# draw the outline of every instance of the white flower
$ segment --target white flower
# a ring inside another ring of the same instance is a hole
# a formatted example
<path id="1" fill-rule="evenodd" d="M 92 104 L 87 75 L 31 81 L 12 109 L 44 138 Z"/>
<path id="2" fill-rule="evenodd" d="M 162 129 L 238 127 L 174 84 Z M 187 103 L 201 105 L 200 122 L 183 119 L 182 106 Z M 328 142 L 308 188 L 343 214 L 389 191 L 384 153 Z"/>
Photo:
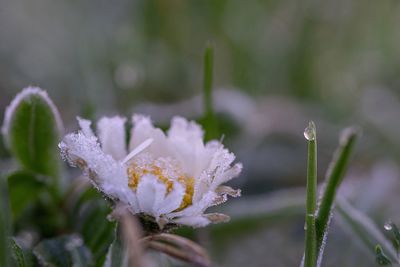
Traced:
<path id="1" fill-rule="evenodd" d="M 180 117 L 174 117 L 166 135 L 160 128 L 155 128 L 149 118 L 141 115 L 134 115 L 132 128 L 130 134 L 129 149 L 126 144 L 125 118 L 117 117 L 108 118 L 104 116 L 97 124 L 97 137 L 92 131 L 90 121 L 78 118 L 81 130 L 76 133 L 67 134 L 59 145 L 63 158 L 68 161 L 71 165 L 80 167 L 98 189 L 115 201 L 129 209 L 134 214 L 145 214 L 154 218 L 161 228 L 168 223 L 189 225 L 195 227 L 201 227 L 213 222 L 226 221 L 229 217 L 219 213 L 203 214 L 208 207 L 225 202 L 228 194 L 235 197 L 240 195 L 240 190 L 235 190 L 222 184 L 237 176 L 242 169 L 242 165 L 238 163 L 232 166 L 235 156 L 226 149 L 217 141 L 203 142 L 203 131 L 199 125 Z"/>

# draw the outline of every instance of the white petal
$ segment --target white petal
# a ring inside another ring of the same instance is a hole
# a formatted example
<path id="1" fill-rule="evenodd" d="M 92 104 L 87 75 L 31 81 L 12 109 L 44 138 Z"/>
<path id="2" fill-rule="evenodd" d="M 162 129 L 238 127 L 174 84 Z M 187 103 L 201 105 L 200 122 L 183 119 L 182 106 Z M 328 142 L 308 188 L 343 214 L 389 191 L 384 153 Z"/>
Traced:
<path id="1" fill-rule="evenodd" d="M 127 201 L 125 201 L 129 204 L 129 208 L 132 213 L 135 214 L 140 212 L 140 208 L 139 207 L 136 193 L 130 188 L 128 186 L 125 191 L 124 189 L 124 192 L 126 196 Z"/>
<path id="2" fill-rule="evenodd" d="M 224 148 L 222 144 L 220 144 L 217 150 L 215 146 L 211 146 L 212 152 L 212 158 L 208 167 L 209 171 L 218 170 L 219 172 L 223 172 L 227 169 L 228 169 L 235 159 L 235 158 L 234 154 L 229 152 L 228 150 Z M 209 148 L 209 146 L 206 147 Z"/>
<path id="3" fill-rule="evenodd" d="M 80 126 L 81 130 L 85 136 L 89 137 L 94 136 L 94 134 L 91 128 L 91 121 L 89 120 L 84 119 L 78 116 L 77 118 L 79 126 Z"/>
<path id="4" fill-rule="evenodd" d="M 155 176 L 148 174 L 150 175 L 145 175 L 141 177 L 140 181 L 137 188 L 137 197 L 140 210 L 145 213 L 156 216 L 158 216 L 156 210 L 158 210 L 165 197 L 166 191 L 166 187 L 163 183 L 159 182 Z"/>
<path id="5" fill-rule="evenodd" d="M 183 217 L 175 219 L 172 221 L 178 224 L 186 225 L 194 227 L 202 227 L 206 226 L 211 223 L 211 221 L 205 217 L 201 216 L 194 216 L 190 217 Z"/>
<path id="6" fill-rule="evenodd" d="M 194 202 L 200 201 L 204 194 L 211 190 L 210 189 L 211 179 L 211 175 L 206 172 L 204 172 L 196 179 L 194 187 L 193 199 L 193 203 Z"/>
<path id="7" fill-rule="evenodd" d="M 236 163 L 235 165 L 218 176 L 217 175 L 214 179 L 211 187 L 210 190 L 214 190 L 220 185 L 227 182 L 235 177 L 237 177 L 240 173 L 242 169 L 242 164 L 240 163 Z"/>
<path id="8" fill-rule="evenodd" d="M 232 187 L 228 186 L 218 186 L 215 191 L 217 194 L 222 195 L 228 195 L 232 197 L 240 197 L 241 195 L 241 190 L 239 189 L 233 189 Z"/>
<path id="9" fill-rule="evenodd" d="M 126 140 L 125 123 L 126 119 L 118 116 L 109 118 L 105 117 L 100 119 L 97 125 L 97 130 L 103 151 L 108 154 L 112 155 L 115 159 L 120 160 L 126 156 Z"/>
<path id="10" fill-rule="evenodd" d="M 176 182 L 173 186 L 173 190 L 168 194 L 167 195 L 161 206 L 157 211 L 160 215 L 169 213 L 179 208 L 182 202 L 184 194 L 185 194 L 185 189 L 180 183 Z"/>
<path id="11" fill-rule="evenodd" d="M 177 116 L 172 119 L 170 128 L 168 131 L 168 137 L 171 138 L 183 138 L 189 140 L 203 140 L 203 137 L 204 133 L 200 125 L 193 121 L 188 122 L 185 118 Z"/>
<path id="12" fill-rule="evenodd" d="M 217 223 L 228 222 L 230 219 L 230 217 L 224 214 L 218 213 L 208 213 L 210 214 L 205 214 L 197 216 L 193 216 L 181 217 L 173 219 L 172 221 L 179 224 L 182 224 L 194 227 L 203 227 L 211 223 Z"/>
<path id="13" fill-rule="evenodd" d="M 97 188 L 106 194 L 125 202 L 127 201 L 126 191 L 128 180 L 125 169 L 109 155 L 105 154 L 102 150 L 95 136 L 88 137 L 81 132 L 68 134 L 59 145 L 63 158 L 69 162 L 71 166 L 78 166 L 82 168 L 86 176 L 88 176 Z"/>
<path id="14" fill-rule="evenodd" d="M 164 133 L 161 129 L 154 127 L 149 117 L 135 114 L 132 119 L 133 125 L 131 132 L 131 137 L 129 145 L 129 150 L 131 151 L 136 148 L 136 147 L 150 138 L 153 139 L 152 144 L 145 151 L 151 153 L 154 157 L 164 156 L 169 156 L 169 148 L 166 137 Z"/>
<path id="15" fill-rule="evenodd" d="M 207 166 L 210 160 L 211 156 L 205 148 L 203 141 L 203 132 L 200 126 L 193 121 L 189 122 L 185 119 L 180 117 L 174 117 L 171 123 L 171 127 L 168 132 L 168 140 L 173 148 L 173 157 L 180 161 L 184 172 L 193 177 L 198 177 Z"/>
<path id="16" fill-rule="evenodd" d="M 207 143 L 206 148 L 212 156 L 207 168 L 198 178 L 198 181 L 195 185 L 193 199 L 198 200 L 202 197 L 205 192 L 209 191 L 213 191 L 220 185 L 225 182 L 226 182 L 235 177 L 241 172 L 242 166 L 240 163 L 236 164 L 232 167 L 229 165 L 234 161 L 235 157 L 233 153 L 231 153 L 226 149 L 217 141 Z"/>
<path id="17" fill-rule="evenodd" d="M 194 203 L 181 211 L 175 212 L 168 214 L 167 215 L 168 218 L 182 217 L 191 216 L 197 216 L 202 214 L 208 207 L 212 206 L 214 201 L 219 196 L 214 192 L 210 191 L 205 194 L 204 195 L 200 201 Z"/>
<path id="18" fill-rule="evenodd" d="M 227 215 L 220 213 L 211 213 L 207 214 L 204 214 L 203 217 L 205 217 L 211 221 L 213 223 L 217 223 L 228 222 L 230 219 L 231 218 Z"/>

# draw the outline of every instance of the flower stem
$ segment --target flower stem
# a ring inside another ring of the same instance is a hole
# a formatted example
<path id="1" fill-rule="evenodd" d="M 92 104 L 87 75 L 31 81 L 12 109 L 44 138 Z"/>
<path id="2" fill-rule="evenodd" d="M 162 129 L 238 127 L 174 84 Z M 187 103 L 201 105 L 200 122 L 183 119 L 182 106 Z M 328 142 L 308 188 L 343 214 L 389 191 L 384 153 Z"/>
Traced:
<path id="1" fill-rule="evenodd" d="M 317 148 L 316 133 L 315 124 L 312 122 L 310 122 L 304 133 L 305 136 L 308 141 L 308 152 L 307 175 L 307 185 L 306 208 L 306 223 L 304 264 L 305 267 L 315 267 L 317 262 L 317 241 L 315 223 L 316 198 L 317 190 Z"/>

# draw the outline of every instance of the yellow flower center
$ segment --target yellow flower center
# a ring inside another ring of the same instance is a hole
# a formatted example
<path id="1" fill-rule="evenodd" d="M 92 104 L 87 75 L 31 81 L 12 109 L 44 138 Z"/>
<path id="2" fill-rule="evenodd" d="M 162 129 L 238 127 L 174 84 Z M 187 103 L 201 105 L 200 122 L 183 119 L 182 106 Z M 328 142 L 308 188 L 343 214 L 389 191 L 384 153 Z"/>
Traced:
<path id="1" fill-rule="evenodd" d="M 168 195 L 173 189 L 174 183 L 178 182 L 185 187 L 185 193 L 180 206 L 180 207 L 174 211 L 178 211 L 181 210 L 192 204 L 192 200 L 194 191 L 194 178 L 186 175 L 182 173 L 176 164 L 172 164 L 170 159 L 162 159 L 151 162 L 147 161 L 132 162 L 128 167 L 127 170 L 128 179 L 129 177 L 128 185 L 132 190 L 136 190 L 139 182 L 145 174 L 150 174 L 156 177 L 161 182 L 166 185 L 167 193 Z"/>

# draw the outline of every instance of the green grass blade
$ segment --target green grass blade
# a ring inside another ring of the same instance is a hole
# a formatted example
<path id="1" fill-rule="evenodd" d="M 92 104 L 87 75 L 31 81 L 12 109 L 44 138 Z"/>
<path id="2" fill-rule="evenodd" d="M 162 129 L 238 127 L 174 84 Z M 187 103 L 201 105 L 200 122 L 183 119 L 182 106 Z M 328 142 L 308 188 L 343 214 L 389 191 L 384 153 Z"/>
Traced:
<path id="1" fill-rule="evenodd" d="M 305 138 L 308 140 L 308 154 L 307 177 L 307 185 L 306 208 L 306 223 L 304 264 L 305 267 L 315 267 L 317 262 L 317 243 L 315 223 L 316 198 L 317 192 L 317 149 L 316 130 L 314 122 L 310 122 L 304 133 Z"/>
<path id="2" fill-rule="evenodd" d="M 211 44 L 207 44 L 207 45 L 204 52 L 204 62 L 203 71 L 204 71 L 203 75 L 204 104 L 205 112 L 206 114 L 211 113 L 213 113 L 212 96 L 213 74 L 213 48 Z"/>
<path id="3" fill-rule="evenodd" d="M 203 122 L 206 134 L 205 139 L 208 140 L 218 138 L 218 127 L 217 122 L 213 108 L 212 90 L 213 88 L 213 47 L 211 44 L 207 44 L 204 52 L 203 73 L 203 92 L 204 114 Z"/>
<path id="4" fill-rule="evenodd" d="M 325 181 L 324 188 L 321 193 L 320 201 L 316 215 L 316 230 L 317 240 L 318 262 L 319 267 L 322 261 L 327 236 L 333 207 L 337 191 L 342 181 L 356 140 L 359 134 L 358 128 L 350 127 L 343 130 L 340 137 L 339 146 L 336 151 L 328 169 Z"/>
<path id="5" fill-rule="evenodd" d="M 318 243 L 318 249 L 322 243 L 327 230 L 329 226 L 329 222 L 333 205 L 338 188 L 342 181 L 356 140 L 359 135 L 359 131 L 356 127 L 345 128 L 341 134 L 339 146 L 334 155 L 327 173 L 324 189 L 322 192 L 316 218 L 316 227 Z"/>
<path id="6" fill-rule="evenodd" d="M 397 253 L 393 247 L 391 243 L 383 234 L 371 219 L 367 216 L 355 208 L 343 198 L 339 198 L 336 202 L 337 210 L 341 220 L 344 224 L 351 232 L 371 253 L 375 253 L 375 249 L 377 244 L 379 244 L 387 257 L 393 262 L 398 263 Z"/>
<path id="7" fill-rule="evenodd" d="M 2 177 L 0 177 L 0 210 L 1 208 L 0 215 L 0 266 L 7 266 L 5 267 L 11 266 L 10 257 L 11 253 L 9 244 L 10 230 L 11 232 L 10 212 L 8 198 L 7 188 L 6 183 Z"/>

